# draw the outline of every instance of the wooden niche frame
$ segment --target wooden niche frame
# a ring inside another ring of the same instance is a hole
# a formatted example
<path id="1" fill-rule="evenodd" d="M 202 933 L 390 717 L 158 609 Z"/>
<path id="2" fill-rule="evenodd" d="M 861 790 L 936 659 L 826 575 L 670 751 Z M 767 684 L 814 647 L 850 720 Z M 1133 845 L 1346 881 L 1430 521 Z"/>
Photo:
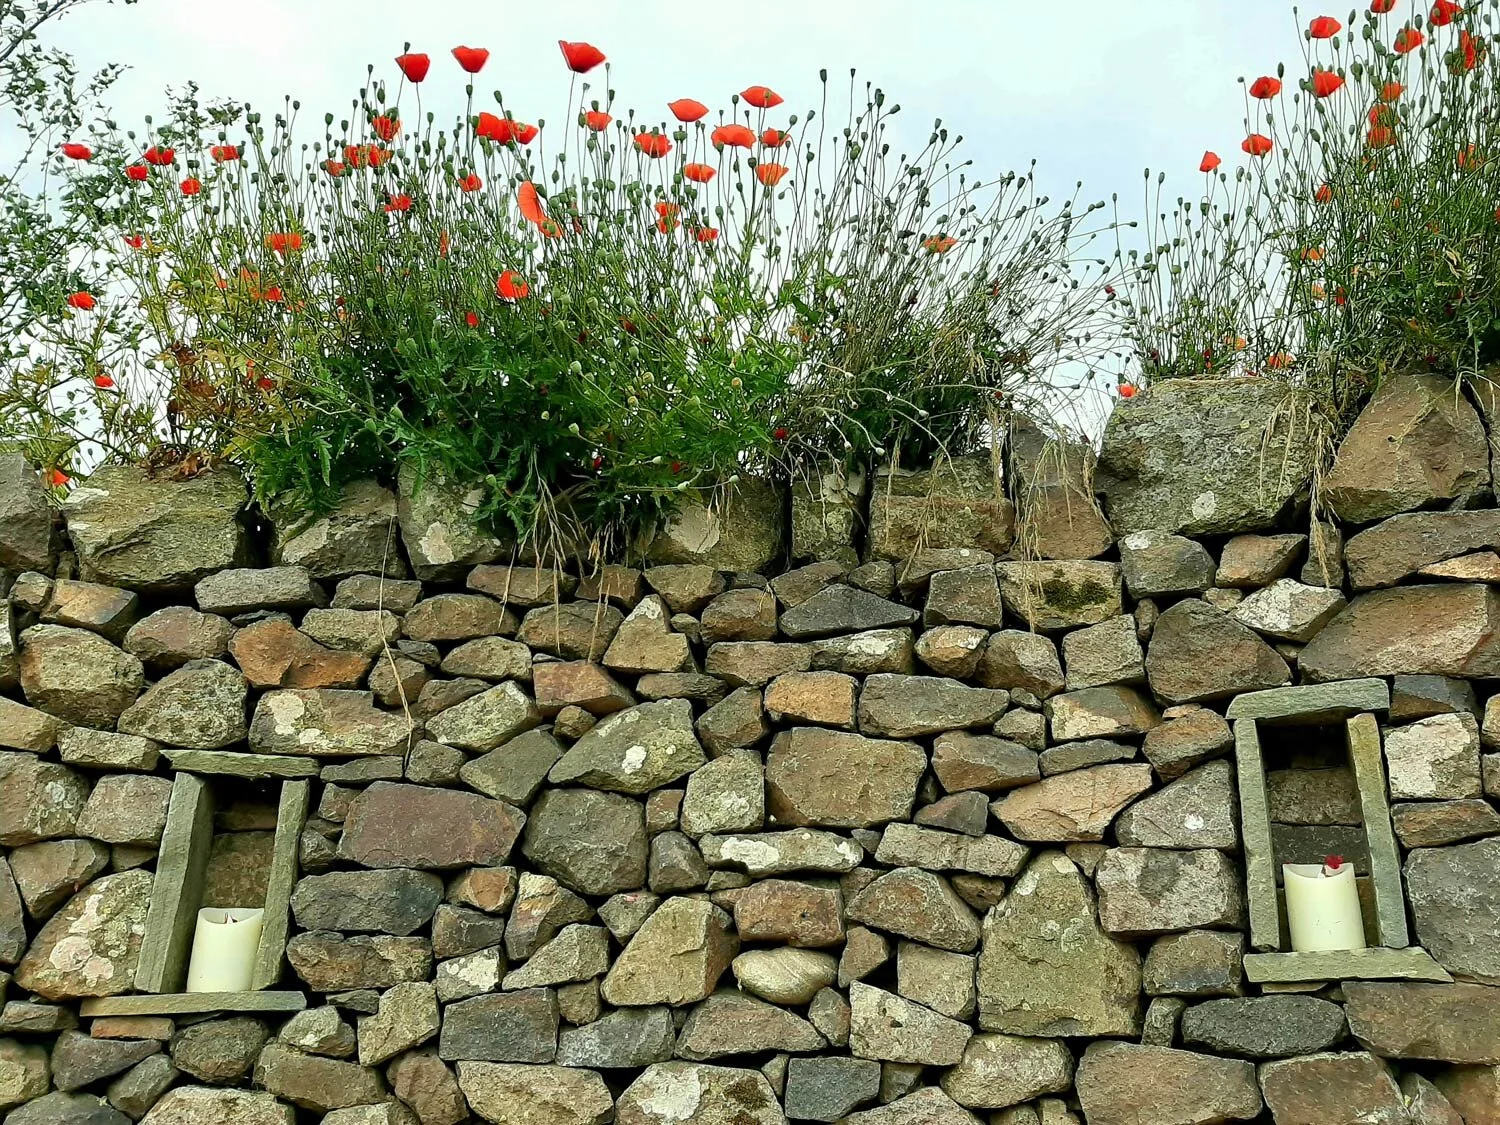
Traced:
<path id="1" fill-rule="evenodd" d="M 177 1015 L 225 1011 L 270 1012 L 303 1010 L 308 1003 L 302 991 L 273 991 L 281 977 L 289 928 L 290 897 L 297 879 L 300 836 L 306 820 L 310 796 L 306 766 L 317 767 L 303 758 L 273 759 L 281 781 L 263 925 L 249 991 L 225 993 L 190 993 L 183 991 L 214 832 L 213 794 L 209 781 L 199 774 L 246 778 L 242 754 L 194 752 L 180 763 L 173 784 L 134 982 L 136 993 L 84 1001 L 83 1016 Z"/>
<path id="2" fill-rule="evenodd" d="M 1375 712 L 1389 711 L 1390 689 L 1383 679 L 1371 678 L 1277 688 L 1238 695 L 1225 712 L 1233 725 L 1252 953 L 1244 955 L 1245 978 L 1252 983 L 1297 983 L 1352 979 L 1399 979 L 1449 982 L 1453 978 L 1422 949 L 1410 943 L 1399 850 L 1392 826 L 1380 728 Z M 1260 727 L 1344 724 L 1349 759 L 1355 777 L 1369 856 L 1376 944 L 1364 950 L 1322 952 L 1286 951 L 1262 745 Z"/>

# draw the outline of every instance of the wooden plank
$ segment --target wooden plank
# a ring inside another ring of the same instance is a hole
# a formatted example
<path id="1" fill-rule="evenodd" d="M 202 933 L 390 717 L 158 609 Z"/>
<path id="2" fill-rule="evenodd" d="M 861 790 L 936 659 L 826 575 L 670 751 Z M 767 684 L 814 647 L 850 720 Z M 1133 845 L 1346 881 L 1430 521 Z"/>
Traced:
<path id="1" fill-rule="evenodd" d="M 1393 979 L 1450 983 L 1452 977 L 1420 947 L 1397 949 L 1372 947 L 1364 950 L 1246 954 L 1243 959 L 1246 979 L 1255 984 L 1360 979 Z"/>
<path id="2" fill-rule="evenodd" d="M 1376 911 L 1376 930 L 1381 944 L 1390 948 L 1403 948 L 1410 944 L 1403 890 L 1400 856 L 1391 822 L 1379 727 L 1374 714 L 1360 714 L 1346 721 L 1346 731 L 1350 757 L 1353 765 L 1368 848 Z"/>
<path id="3" fill-rule="evenodd" d="M 1247 900 L 1250 923 L 1250 939 L 1252 947 L 1258 950 L 1275 950 L 1281 947 L 1275 859 L 1270 827 L 1270 817 L 1263 760 L 1255 719 L 1238 719 L 1234 724 L 1237 775 L 1241 812 L 1241 827 L 1247 877 Z"/>
<path id="4" fill-rule="evenodd" d="M 1334 723 L 1366 711 L 1389 710 L 1389 688 L 1383 679 L 1373 678 L 1274 688 L 1242 694 L 1232 699 L 1225 716 L 1231 720 L 1244 719 L 1306 725 Z"/>
<path id="5" fill-rule="evenodd" d="M 289 927 L 289 902 L 297 877 L 300 840 L 309 805 L 309 781 L 293 780 L 282 783 L 264 913 L 263 927 L 251 981 L 251 989 L 266 989 L 277 983 L 281 975 Z"/>
<path id="6" fill-rule="evenodd" d="M 169 1016 L 218 1012 L 295 1012 L 307 1008 L 306 994 L 293 991 L 251 991 L 228 993 L 179 993 L 148 995 L 124 995 L 84 1000 L 81 1007 L 83 1017 L 127 1016 Z"/>
<path id="7" fill-rule="evenodd" d="M 201 900 L 205 871 L 212 841 L 213 817 L 211 793 L 203 779 L 188 773 L 176 774 L 163 833 L 134 985 L 138 991 L 152 993 L 175 992 L 184 986 L 196 914 Z"/>

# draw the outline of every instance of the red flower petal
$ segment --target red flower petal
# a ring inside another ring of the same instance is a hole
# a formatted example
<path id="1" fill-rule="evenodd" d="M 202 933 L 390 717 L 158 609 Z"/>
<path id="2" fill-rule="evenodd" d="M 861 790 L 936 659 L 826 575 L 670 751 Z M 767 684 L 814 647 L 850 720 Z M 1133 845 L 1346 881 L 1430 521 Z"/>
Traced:
<path id="1" fill-rule="evenodd" d="M 452 49 L 452 53 L 454 57 L 464 71 L 471 74 L 476 74 L 484 67 L 490 55 L 489 49 L 480 48 L 472 48 L 465 46 L 459 46 Z"/>
<path id="2" fill-rule="evenodd" d="M 210 156 L 216 163 L 221 163 L 238 161 L 241 157 L 241 152 L 237 146 L 228 144 L 219 144 L 210 147 Z"/>
<path id="3" fill-rule="evenodd" d="M 126 172 L 127 177 L 133 181 L 140 182 L 145 182 L 149 176 L 149 170 L 144 164 L 136 164 L 127 167 Z"/>
<path id="4" fill-rule="evenodd" d="M 1408 53 L 1420 47 L 1425 40 L 1423 33 L 1415 28 L 1405 27 L 1397 34 L 1394 44 L 1395 53 L 1402 54 Z"/>
<path id="5" fill-rule="evenodd" d="M 1264 157 L 1273 149 L 1273 143 L 1271 139 L 1261 134 L 1252 134 L 1241 143 L 1242 150 L 1254 157 Z"/>
<path id="6" fill-rule="evenodd" d="M 1249 89 L 1250 96 L 1259 99 L 1269 99 L 1278 95 L 1283 87 L 1281 81 L 1274 77 L 1268 76 L 1262 76 L 1253 82 Z"/>
<path id="7" fill-rule="evenodd" d="M 1200 172 L 1210 173 L 1216 170 L 1222 163 L 1221 158 L 1215 153 L 1211 151 L 1205 151 L 1200 167 Z"/>
<path id="8" fill-rule="evenodd" d="M 497 280 L 496 285 L 497 296 L 508 301 L 517 301 L 525 298 L 529 293 L 529 285 L 515 270 L 504 270 Z"/>
<path id="9" fill-rule="evenodd" d="M 1339 90 L 1345 83 L 1345 79 L 1336 73 L 1328 70 L 1316 69 L 1312 74 L 1312 85 L 1313 91 L 1318 98 L 1327 98 Z"/>
<path id="10" fill-rule="evenodd" d="M 751 106 L 762 109 L 768 109 L 780 104 L 784 101 L 782 97 L 768 87 L 761 85 L 749 86 L 739 95 Z"/>
<path id="11" fill-rule="evenodd" d="M 727 146 L 750 148 L 755 144 L 756 138 L 754 132 L 748 127 L 742 124 L 731 124 L 720 126 L 714 129 L 710 136 L 711 143 L 720 148 Z"/>
<path id="12" fill-rule="evenodd" d="M 607 60 L 604 53 L 592 45 L 585 42 L 572 42 L 559 40 L 559 46 L 568 67 L 576 73 L 586 73 Z"/>
<path id="13" fill-rule="evenodd" d="M 200 193 L 202 189 L 202 185 L 201 181 L 194 177 L 190 177 L 183 180 L 180 185 L 180 189 L 183 195 L 188 196 L 195 196 Z"/>
<path id="14" fill-rule="evenodd" d="M 668 103 L 668 107 L 679 121 L 686 123 L 696 122 L 709 112 L 708 107 L 701 102 L 690 98 L 682 98 Z"/>
<path id="15" fill-rule="evenodd" d="M 589 129 L 596 132 L 603 131 L 610 123 L 612 119 L 611 115 L 605 112 L 597 110 L 591 110 L 584 113 L 584 122 Z"/>
<path id="16" fill-rule="evenodd" d="M 684 165 L 683 170 L 684 178 L 697 183 L 707 183 L 716 175 L 716 171 L 712 166 L 701 163 L 689 163 Z"/>
<path id="17" fill-rule="evenodd" d="M 1371 0 L 1370 7 L 1371 12 L 1377 14 L 1388 14 L 1393 10 L 1396 4 L 1396 0 Z"/>
<path id="18" fill-rule="evenodd" d="M 636 134 L 633 139 L 634 146 L 644 154 L 652 158 L 660 158 L 666 155 L 672 149 L 672 144 L 669 138 L 663 134 L 654 132 Z"/>
<path id="19" fill-rule="evenodd" d="M 1434 26 L 1445 26 L 1451 23 L 1456 16 L 1462 14 L 1463 10 L 1462 6 L 1453 0 L 1435 0 L 1429 15 L 1429 23 Z"/>
<path id="20" fill-rule="evenodd" d="M 462 191 L 469 193 L 477 191 L 481 189 L 483 185 L 482 179 L 474 172 L 462 177 L 458 181 L 458 185 Z"/>
<path id="21" fill-rule="evenodd" d="M 755 169 L 756 178 L 764 185 L 769 187 L 777 185 L 789 171 L 786 165 L 775 163 L 759 163 Z"/>
<path id="22" fill-rule="evenodd" d="M 717 240 L 719 236 L 719 229 L 710 227 L 705 227 L 696 229 L 695 236 L 698 242 L 709 242 Z"/>
<path id="23" fill-rule="evenodd" d="M 424 53 L 407 53 L 396 57 L 395 62 L 407 80 L 415 84 L 423 81 L 429 72 L 431 61 L 429 56 Z"/>
<path id="24" fill-rule="evenodd" d="M 384 115 L 379 115 L 372 120 L 371 125 L 372 130 L 379 139 L 385 142 L 390 142 L 400 131 L 400 120 Z"/>
<path id="25" fill-rule="evenodd" d="M 1311 38 L 1318 39 L 1325 39 L 1333 37 L 1342 29 L 1342 24 L 1332 16 L 1320 16 L 1313 19 L 1309 24 L 1308 33 Z"/>
<path id="26" fill-rule="evenodd" d="M 89 146 L 79 143 L 66 143 L 61 146 L 61 151 L 64 156 L 75 161 L 89 161 L 93 154 Z"/>
<path id="27" fill-rule="evenodd" d="M 761 135 L 760 140 L 765 147 L 780 147 L 790 142 L 793 136 L 788 132 L 768 127 Z"/>
<path id="28" fill-rule="evenodd" d="M 92 310 L 96 304 L 96 300 L 93 295 L 85 291 L 77 291 L 68 296 L 66 302 L 72 308 L 84 311 Z"/>
<path id="29" fill-rule="evenodd" d="M 1138 392 L 1138 388 L 1134 384 L 1126 382 L 1119 385 L 1118 392 L 1121 398 L 1129 399 L 1135 397 Z"/>
<path id="30" fill-rule="evenodd" d="M 147 163 L 158 166 L 169 166 L 175 161 L 175 149 L 168 147 L 161 147 L 153 145 L 146 150 L 143 157 Z"/>

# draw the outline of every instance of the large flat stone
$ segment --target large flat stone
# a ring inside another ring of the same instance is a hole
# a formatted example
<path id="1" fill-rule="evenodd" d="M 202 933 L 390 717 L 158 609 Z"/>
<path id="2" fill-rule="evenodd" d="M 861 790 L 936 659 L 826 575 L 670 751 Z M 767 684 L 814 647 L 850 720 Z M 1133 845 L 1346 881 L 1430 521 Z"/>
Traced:
<path id="1" fill-rule="evenodd" d="M 1406 886 L 1418 941 L 1446 970 L 1465 979 L 1500 987 L 1500 837 L 1447 847 L 1416 849 L 1407 856 L 1405 867 Z"/>
<path id="2" fill-rule="evenodd" d="M 1086 1050 L 1076 1073 L 1078 1095 L 1089 1125 L 1213 1125 L 1256 1117 L 1263 1107 L 1252 1064 L 1163 1047 L 1118 1043 L 1094 1043 Z"/>
<path id="3" fill-rule="evenodd" d="M 362 791 L 349 807 L 339 845 L 339 857 L 367 867 L 397 867 L 438 870 L 475 866 L 499 866 L 507 860 L 527 817 L 514 806 L 476 794 L 412 785 L 377 782 Z"/>
<path id="4" fill-rule="evenodd" d="M 1428 674 L 1480 678 L 1500 676 L 1500 591 L 1485 585 L 1455 583 L 1403 586 L 1359 595 L 1303 649 L 1298 658 L 1299 670 L 1306 681 L 1326 681 L 1406 674 Z"/>
<path id="5" fill-rule="evenodd" d="M 1423 1059 L 1466 1064 L 1500 1065 L 1500 988 L 1471 984 L 1380 983 L 1348 981 L 1344 987 L 1350 1030 L 1369 1051 L 1386 1058 Z"/>
<path id="6" fill-rule="evenodd" d="M 1477 551 L 1500 547 L 1500 510 L 1486 509 L 1473 511 L 1408 513 L 1397 515 L 1351 537 L 1345 544 L 1344 555 L 1351 585 L 1356 591 L 1392 586 L 1402 579 L 1431 565 Z"/>

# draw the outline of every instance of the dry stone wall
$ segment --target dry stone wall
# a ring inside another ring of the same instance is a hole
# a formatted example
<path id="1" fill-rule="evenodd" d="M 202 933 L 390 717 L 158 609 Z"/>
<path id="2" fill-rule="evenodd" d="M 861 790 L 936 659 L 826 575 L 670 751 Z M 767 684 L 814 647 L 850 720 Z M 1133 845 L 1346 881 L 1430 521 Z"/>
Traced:
<path id="1" fill-rule="evenodd" d="M 1165 385 L 1118 408 L 1099 459 L 1018 426 L 1004 453 L 921 473 L 830 474 L 783 501 L 764 488 L 724 513 L 690 507 L 654 540 L 643 563 L 581 572 L 528 565 L 468 522 L 475 498 L 442 482 L 354 485 L 328 516 L 247 512 L 244 482 L 222 471 L 179 482 L 109 468 L 72 492 L 59 515 L 19 457 L 0 457 L 0 1095 L 5 1125 L 461 1125 L 778 1125 L 786 1120 L 881 1125 L 1200 1125 L 1241 1120 L 1296 1125 L 1498 1125 L 1500 1101 L 1500 532 L 1484 429 L 1474 408 L 1418 378 L 1389 383 L 1341 447 L 1323 520 L 1308 513 L 1312 459 L 1295 394 L 1262 382 Z M 1279 932 L 1276 865 L 1333 853 L 1356 865 L 1375 951 L 1297 962 Z M 169 912 L 264 903 L 270 956 L 252 991 L 207 1003 L 184 996 Z"/>

